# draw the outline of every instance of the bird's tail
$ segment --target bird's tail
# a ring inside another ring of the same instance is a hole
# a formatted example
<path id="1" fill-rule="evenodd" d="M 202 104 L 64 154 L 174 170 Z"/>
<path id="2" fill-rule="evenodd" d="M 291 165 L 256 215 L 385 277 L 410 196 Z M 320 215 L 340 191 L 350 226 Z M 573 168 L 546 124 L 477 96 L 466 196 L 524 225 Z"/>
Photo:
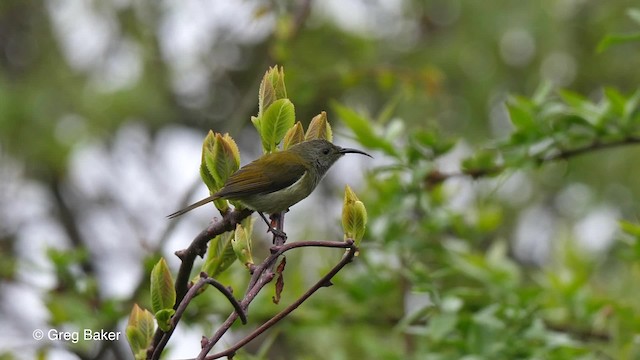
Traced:
<path id="1" fill-rule="evenodd" d="M 210 196 L 192 204 L 186 207 L 167 216 L 170 220 L 184 214 L 196 208 L 206 204 L 220 198 L 220 196 L 214 194 Z"/>

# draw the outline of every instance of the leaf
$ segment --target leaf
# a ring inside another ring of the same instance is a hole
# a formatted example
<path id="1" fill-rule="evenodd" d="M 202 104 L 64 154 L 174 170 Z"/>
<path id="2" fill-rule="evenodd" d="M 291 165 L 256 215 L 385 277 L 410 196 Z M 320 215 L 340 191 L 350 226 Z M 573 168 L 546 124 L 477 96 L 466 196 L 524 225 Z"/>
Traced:
<path id="1" fill-rule="evenodd" d="M 262 136 L 261 121 L 261 117 L 251 116 L 251 121 L 254 126 L 258 132 L 259 135 Z"/>
<path id="2" fill-rule="evenodd" d="M 210 163 L 213 165 L 214 161 L 211 149 L 213 148 L 215 141 L 215 136 L 214 132 L 210 130 L 205 138 L 203 142 L 201 156 L 200 174 L 203 181 L 209 190 L 211 194 L 215 193 L 220 188 L 212 175 L 209 166 L 206 164 Z"/>
<path id="3" fill-rule="evenodd" d="M 357 197 L 348 185 L 345 188 L 345 193 L 342 212 L 342 222 L 345 240 L 350 238 L 354 240 L 357 247 L 365 234 L 367 219 L 367 214 L 365 206 Z"/>
<path id="4" fill-rule="evenodd" d="M 250 235 L 244 228 L 241 224 L 237 224 L 232 242 L 232 247 L 238 260 L 249 269 L 254 263 L 252 258 L 251 247 L 251 240 Z"/>
<path id="5" fill-rule="evenodd" d="M 167 264 L 164 258 L 160 258 L 154 267 L 151 273 L 151 293 L 152 311 L 156 313 L 164 309 L 172 309 L 175 303 L 176 298 L 176 294 L 172 277 Z"/>
<path id="6" fill-rule="evenodd" d="M 428 332 L 433 341 L 439 341 L 452 331 L 454 330 L 457 323 L 458 319 L 457 315 L 453 313 L 442 313 L 435 315 L 429 319 Z"/>
<path id="7" fill-rule="evenodd" d="M 281 298 L 281 294 L 283 290 L 284 286 L 284 280 L 283 271 L 285 270 L 286 264 L 286 257 L 282 257 L 282 259 L 278 265 L 276 270 L 276 274 L 277 278 L 275 286 L 275 294 L 272 298 L 272 300 L 274 304 L 278 304 Z"/>
<path id="8" fill-rule="evenodd" d="M 623 220 L 620 220 L 619 223 L 620 229 L 624 232 L 637 238 L 640 239 L 640 224 L 638 224 Z"/>
<path id="9" fill-rule="evenodd" d="M 276 66 L 268 69 L 262 79 L 259 90 L 259 109 L 258 118 L 261 118 L 267 109 L 277 100 L 287 98 L 286 89 L 284 81 L 284 68 Z M 254 122 L 255 127 L 260 131 L 260 127 Z"/>
<path id="10" fill-rule="evenodd" d="M 230 232 L 226 232 L 217 236 L 210 241 L 205 261 L 202 266 L 202 270 L 211 277 L 215 277 L 226 270 L 230 266 L 231 266 L 236 259 L 236 255 L 233 249 L 232 242 L 233 236 L 234 234 Z"/>
<path id="11" fill-rule="evenodd" d="M 595 126 L 601 125 L 602 115 L 602 111 L 596 105 L 577 93 L 566 90 L 560 90 L 559 94 L 564 101 L 570 106 L 569 112 L 579 116 L 583 118 L 592 125 Z"/>
<path id="12" fill-rule="evenodd" d="M 261 131 L 263 147 L 267 153 L 274 151 L 285 135 L 290 128 L 293 127 L 295 120 L 295 111 L 293 103 L 287 99 L 281 99 L 276 101 L 267 108 L 261 120 L 262 133 Z"/>
<path id="13" fill-rule="evenodd" d="M 638 110 L 640 102 L 640 89 L 639 89 L 629 98 L 628 99 L 625 105 L 623 115 L 625 119 L 630 119 L 634 112 Z"/>
<path id="14" fill-rule="evenodd" d="M 231 174 L 235 172 L 239 169 L 240 161 L 239 150 L 234 140 L 227 134 L 223 135 L 216 133 L 212 151 L 213 164 L 212 165 L 211 174 L 220 188 L 222 188 Z"/>
<path id="15" fill-rule="evenodd" d="M 288 130 L 284 137 L 282 142 L 283 146 L 283 150 L 285 150 L 296 144 L 303 142 L 305 138 L 304 130 L 302 124 L 298 121 L 293 127 Z"/>
<path id="16" fill-rule="evenodd" d="M 516 129 L 525 131 L 535 129 L 537 125 L 533 115 L 533 106 L 527 100 L 526 102 L 523 98 L 515 97 L 507 105 L 507 109 L 510 115 L 510 119 L 512 123 Z"/>
<path id="17" fill-rule="evenodd" d="M 624 97 L 617 89 L 609 87 L 604 87 L 604 93 L 610 105 L 613 110 L 615 115 L 622 117 L 624 114 L 624 112 L 626 101 Z"/>
<path id="18" fill-rule="evenodd" d="M 307 131 L 305 137 L 305 141 L 316 139 L 324 139 L 332 143 L 332 132 L 330 124 L 328 122 L 326 112 L 322 111 L 320 114 L 315 116 L 310 123 Z"/>
<path id="19" fill-rule="evenodd" d="M 171 328 L 171 319 L 174 314 L 175 314 L 175 310 L 173 309 L 163 309 L 157 312 L 156 311 L 155 317 L 158 324 L 158 326 L 162 331 L 166 332 L 170 330 Z"/>
<path id="20" fill-rule="evenodd" d="M 264 112 L 276 99 L 276 93 L 270 78 L 272 73 L 277 70 L 273 68 L 269 68 L 263 77 L 260 85 L 259 92 L 259 100 L 258 104 L 259 106 L 258 119 L 262 116 Z M 256 125 L 255 121 L 253 125 Z"/>
<path id="21" fill-rule="evenodd" d="M 155 330 L 154 316 L 150 312 L 145 309 L 141 309 L 137 304 L 134 303 L 125 332 L 128 341 L 134 355 L 135 359 L 144 359 L 146 356 L 146 350 L 152 342 Z M 144 356 L 139 357 L 139 353 Z"/>
<path id="22" fill-rule="evenodd" d="M 331 105 L 338 115 L 342 120 L 354 133 L 358 141 L 363 145 L 369 148 L 382 150 L 387 154 L 395 157 L 399 156 L 394 146 L 381 137 L 376 135 L 368 119 L 365 118 L 349 108 L 338 103 L 335 102 Z"/>
<path id="23" fill-rule="evenodd" d="M 631 33 L 629 34 L 611 34 L 607 35 L 601 40 L 597 46 L 597 52 L 601 53 L 608 49 L 611 46 L 631 42 L 636 41 L 640 41 L 640 33 Z"/>

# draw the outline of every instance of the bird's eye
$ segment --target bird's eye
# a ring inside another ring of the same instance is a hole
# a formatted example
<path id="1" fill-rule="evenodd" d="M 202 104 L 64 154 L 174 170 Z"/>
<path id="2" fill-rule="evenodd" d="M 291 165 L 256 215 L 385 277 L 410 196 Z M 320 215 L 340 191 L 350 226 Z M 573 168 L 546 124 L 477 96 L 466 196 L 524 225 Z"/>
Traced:
<path id="1" fill-rule="evenodd" d="M 322 151 L 324 155 L 328 155 L 330 151 L 328 148 L 324 148 L 326 149 L 322 149 L 324 150 Z"/>

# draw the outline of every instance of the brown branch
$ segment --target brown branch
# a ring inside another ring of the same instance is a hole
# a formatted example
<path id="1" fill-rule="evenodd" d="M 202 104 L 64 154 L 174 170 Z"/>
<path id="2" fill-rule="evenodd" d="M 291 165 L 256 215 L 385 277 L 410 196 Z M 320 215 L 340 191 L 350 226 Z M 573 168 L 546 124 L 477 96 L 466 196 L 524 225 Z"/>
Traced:
<path id="1" fill-rule="evenodd" d="M 176 303 L 173 309 L 178 309 L 188 290 L 191 273 L 196 256 L 203 256 L 206 250 L 206 245 L 210 239 L 225 232 L 234 230 L 236 225 L 251 214 L 252 210 L 245 209 L 231 211 L 225 214 L 221 221 L 215 222 L 211 224 L 199 234 L 196 236 L 187 249 L 177 251 L 176 254 L 182 261 L 175 281 L 176 299 Z M 171 334 L 164 332 L 158 328 L 155 333 L 152 344 L 148 350 L 149 358 L 155 360 L 159 359 L 162 352 Z M 164 341 L 165 334 L 169 334 Z"/>
<path id="2" fill-rule="evenodd" d="M 259 266 L 255 267 L 247 292 L 241 303 L 243 310 L 247 310 L 249 305 L 254 299 L 265 285 L 273 279 L 274 275 L 272 268 L 278 257 L 293 249 L 303 247 L 315 247 L 348 248 L 350 250 L 340 263 L 333 268 L 328 274 L 298 300 L 273 318 L 252 332 L 253 336 L 245 341 L 248 342 L 259 335 L 274 324 L 283 318 L 296 308 L 322 286 L 328 286 L 332 277 L 349 262 L 351 261 L 357 250 L 352 239 L 344 242 L 334 241 L 307 241 L 290 243 L 282 245 L 274 245 L 271 249 L 271 255 L 264 260 Z M 215 345 L 230 328 L 237 318 L 237 314 L 233 312 L 216 332 L 203 346 L 202 350 L 196 359 L 199 360 L 209 359 L 207 355 Z M 232 351 L 234 352 L 245 344 L 243 344 Z"/>
<path id="3" fill-rule="evenodd" d="M 207 360 L 217 359 L 226 356 L 233 356 L 235 352 L 263 333 L 268 329 L 284 318 L 297 308 L 317 291 L 323 287 L 327 287 L 332 285 L 331 280 L 342 268 L 352 261 L 358 250 L 354 245 L 353 240 L 349 240 L 343 243 L 349 250 L 343 257 L 341 261 L 335 266 L 323 277 L 310 288 L 299 298 L 276 315 L 257 328 L 244 338 L 226 350 L 203 358 Z M 304 245 L 307 246 L 315 246 L 313 245 Z"/>
<path id="4" fill-rule="evenodd" d="M 541 165 L 545 163 L 561 160 L 565 160 L 599 150 L 608 149 L 622 146 L 640 144 L 640 136 L 628 136 L 620 140 L 606 143 L 596 140 L 589 144 L 581 147 L 570 149 L 561 149 L 551 155 L 534 157 L 531 160 L 537 165 Z M 447 173 L 443 173 L 437 170 L 430 172 L 425 178 L 425 182 L 428 187 L 432 187 L 452 178 L 461 177 L 469 177 L 476 179 L 483 177 L 495 175 L 499 174 L 508 168 L 505 166 L 495 166 L 484 169 L 467 169 L 459 172 Z"/>
<path id="5" fill-rule="evenodd" d="M 161 338 L 156 347 L 161 352 L 167 344 L 183 314 L 190 302 L 195 298 L 202 287 L 208 284 L 213 286 L 221 292 L 227 298 L 234 308 L 235 310 L 234 314 L 237 314 L 240 318 L 243 324 L 247 323 L 246 315 L 242 307 L 234 297 L 230 289 L 226 287 L 214 279 L 210 277 L 205 273 L 201 272 L 199 281 L 189 288 L 189 289 L 177 307 L 174 315 L 171 319 L 171 327 L 168 331 L 163 333 Z"/>

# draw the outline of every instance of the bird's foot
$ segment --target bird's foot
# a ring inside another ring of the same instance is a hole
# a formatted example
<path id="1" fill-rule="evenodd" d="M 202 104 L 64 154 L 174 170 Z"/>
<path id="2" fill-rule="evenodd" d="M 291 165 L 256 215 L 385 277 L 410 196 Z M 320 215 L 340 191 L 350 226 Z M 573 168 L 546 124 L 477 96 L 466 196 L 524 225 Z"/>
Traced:
<path id="1" fill-rule="evenodd" d="M 270 227 L 268 231 L 269 232 L 271 232 L 274 236 L 279 237 L 280 237 L 286 240 L 287 238 L 287 236 L 285 232 L 277 229 L 273 227 Z"/>

